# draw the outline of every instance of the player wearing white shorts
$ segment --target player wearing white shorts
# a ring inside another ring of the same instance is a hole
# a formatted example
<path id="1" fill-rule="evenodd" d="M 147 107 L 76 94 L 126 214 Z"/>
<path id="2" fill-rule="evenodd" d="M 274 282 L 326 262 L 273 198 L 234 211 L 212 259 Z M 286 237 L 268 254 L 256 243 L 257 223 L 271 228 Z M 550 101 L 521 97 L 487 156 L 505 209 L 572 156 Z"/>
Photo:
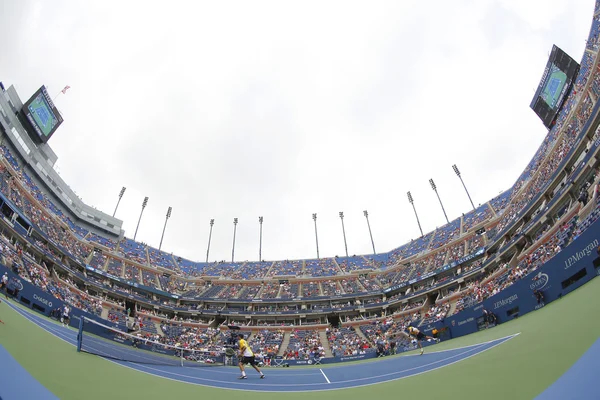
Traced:
<path id="1" fill-rule="evenodd" d="M 69 317 L 70 310 L 69 306 L 65 304 L 63 308 L 62 314 L 61 321 L 63 324 L 63 326 L 68 326 L 70 321 L 70 315 Z"/>

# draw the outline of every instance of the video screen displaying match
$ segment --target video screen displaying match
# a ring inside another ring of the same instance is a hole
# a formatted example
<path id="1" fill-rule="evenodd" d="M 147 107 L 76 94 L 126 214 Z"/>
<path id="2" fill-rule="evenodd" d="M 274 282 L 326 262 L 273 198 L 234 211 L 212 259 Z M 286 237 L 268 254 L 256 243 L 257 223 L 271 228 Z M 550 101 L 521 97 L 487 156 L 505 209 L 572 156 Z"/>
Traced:
<path id="1" fill-rule="evenodd" d="M 62 117 L 56 108 L 45 87 L 43 86 L 23 105 L 22 113 L 31 126 L 33 133 L 30 129 L 30 137 L 34 140 L 46 143 L 63 121 Z"/>
<path id="2" fill-rule="evenodd" d="M 530 106 L 540 118 L 546 127 L 550 129 L 557 117 L 564 102 L 572 88 L 573 83 L 579 71 L 579 64 L 557 46 L 554 45 L 542 77 Z"/>
<path id="3" fill-rule="evenodd" d="M 553 109 L 556 109 L 560 99 L 564 87 L 567 82 L 567 75 L 556 66 L 553 63 L 550 67 L 549 77 L 542 91 L 541 96 L 548 106 Z"/>

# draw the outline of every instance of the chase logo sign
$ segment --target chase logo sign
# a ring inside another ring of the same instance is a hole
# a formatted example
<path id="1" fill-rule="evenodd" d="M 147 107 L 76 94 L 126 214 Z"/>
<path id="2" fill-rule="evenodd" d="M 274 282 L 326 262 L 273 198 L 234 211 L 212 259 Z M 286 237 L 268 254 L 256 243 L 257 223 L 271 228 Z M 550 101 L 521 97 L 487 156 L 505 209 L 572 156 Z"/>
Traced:
<path id="1" fill-rule="evenodd" d="M 34 293 L 33 297 L 34 299 L 34 300 L 38 301 L 47 306 L 51 308 L 53 305 L 52 301 L 50 301 L 42 297 L 41 297 Z"/>
<path id="2" fill-rule="evenodd" d="M 532 283 L 530 285 L 530 289 L 533 290 L 540 290 L 544 289 L 547 285 L 549 281 L 549 278 L 547 274 L 542 272 L 537 273 L 532 279 Z"/>

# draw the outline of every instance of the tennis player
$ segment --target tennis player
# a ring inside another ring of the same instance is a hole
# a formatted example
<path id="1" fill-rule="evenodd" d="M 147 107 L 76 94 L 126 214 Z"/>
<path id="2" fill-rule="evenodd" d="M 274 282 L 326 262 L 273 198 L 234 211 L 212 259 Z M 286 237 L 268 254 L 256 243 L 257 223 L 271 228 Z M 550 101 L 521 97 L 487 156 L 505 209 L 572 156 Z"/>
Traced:
<path id="1" fill-rule="evenodd" d="M 63 326 L 68 326 L 70 321 L 70 315 L 69 317 L 70 310 L 69 306 L 65 304 L 63 310 L 61 321 L 63 324 Z"/>
<path id="2" fill-rule="evenodd" d="M 420 330 L 414 327 L 408 325 L 407 330 L 407 331 L 409 335 L 417 340 L 418 347 L 420 348 L 420 351 L 421 356 L 424 352 L 421 341 L 424 339 L 427 340 L 433 340 L 437 342 L 439 340 L 438 339 L 428 336 L 424 335 Z"/>
<path id="3" fill-rule="evenodd" d="M 261 371 L 256 364 L 255 356 L 245 339 L 243 334 L 239 334 L 239 367 L 241 371 L 241 376 L 237 379 L 247 379 L 244 367 L 245 363 L 251 366 L 260 374 L 260 379 L 264 379 L 265 375 Z"/>
<path id="4" fill-rule="evenodd" d="M 8 299 L 8 294 L 7 290 L 8 284 L 8 276 L 5 272 L 0 281 L 0 290 L 4 291 L 6 299 Z"/>

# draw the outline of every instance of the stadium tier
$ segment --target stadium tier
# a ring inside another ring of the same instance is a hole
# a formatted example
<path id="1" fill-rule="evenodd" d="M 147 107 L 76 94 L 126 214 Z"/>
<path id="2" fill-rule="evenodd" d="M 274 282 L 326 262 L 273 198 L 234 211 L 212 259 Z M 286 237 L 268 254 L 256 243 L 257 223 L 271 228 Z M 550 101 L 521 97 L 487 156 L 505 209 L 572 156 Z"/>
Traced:
<path id="1" fill-rule="evenodd" d="M 49 297 L 37 307 L 50 315 L 53 297 L 103 321 L 113 329 L 139 331 L 140 337 L 167 345 L 181 346 L 200 351 L 215 351 L 226 338 L 226 326 L 237 325 L 254 339 L 253 345 L 258 352 L 288 359 L 311 359 L 325 355 L 350 356 L 394 351 L 412 346 L 401 333 L 408 324 L 431 328 L 496 296 L 525 278 L 534 280 L 531 287 L 544 288 L 541 269 L 588 231 L 600 217 L 600 148 L 599 113 L 600 77 L 597 52 L 600 18 L 595 15 L 576 81 L 551 129 L 512 187 L 449 223 L 386 253 L 317 259 L 244 262 L 194 262 L 124 237 L 109 236 L 66 211 L 35 175 L 8 136 L 0 148 L 0 198 L 4 218 L 0 220 L 0 259 L 2 267 Z M 15 282 L 11 290 L 18 295 L 19 289 Z"/>

